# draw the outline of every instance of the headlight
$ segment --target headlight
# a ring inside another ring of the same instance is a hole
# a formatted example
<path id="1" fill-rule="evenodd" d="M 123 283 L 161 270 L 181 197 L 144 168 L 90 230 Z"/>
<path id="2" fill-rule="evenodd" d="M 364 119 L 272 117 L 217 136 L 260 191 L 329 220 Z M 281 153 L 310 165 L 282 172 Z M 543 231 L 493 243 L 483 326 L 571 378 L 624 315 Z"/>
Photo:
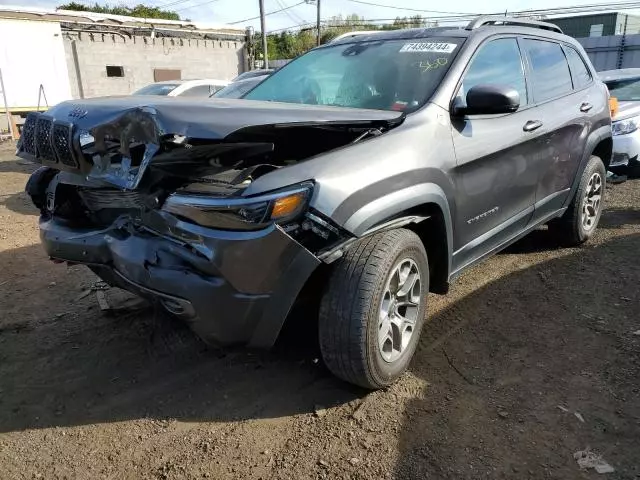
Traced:
<path id="1" fill-rule="evenodd" d="M 251 197 L 216 197 L 200 194 L 187 194 L 175 193 L 169 196 L 162 207 L 163 210 L 192 221 L 200 225 L 214 228 L 230 230 L 253 230 L 261 228 L 272 222 L 285 223 L 295 219 L 305 211 L 311 196 L 313 184 L 308 182 L 268 194 Z"/>
<path id="2" fill-rule="evenodd" d="M 631 133 L 637 130 L 640 123 L 640 117 L 634 117 L 628 119 L 612 122 L 612 134 L 615 136 L 619 135 L 623 135 Z"/>

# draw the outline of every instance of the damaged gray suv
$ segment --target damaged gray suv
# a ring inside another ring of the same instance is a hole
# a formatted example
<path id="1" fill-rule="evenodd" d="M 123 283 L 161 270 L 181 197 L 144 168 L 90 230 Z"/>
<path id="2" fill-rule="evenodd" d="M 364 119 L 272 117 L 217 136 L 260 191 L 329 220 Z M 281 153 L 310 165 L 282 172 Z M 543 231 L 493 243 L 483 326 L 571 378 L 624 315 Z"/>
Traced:
<path id="1" fill-rule="evenodd" d="M 321 351 L 327 367 L 340 378 L 371 389 L 389 385 L 407 368 L 425 323 L 427 292 L 446 293 L 449 283 L 466 269 L 545 223 L 568 244 L 579 245 L 592 235 L 602 212 L 606 166 L 611 158 L 612 143 L 608 94 L 579 44 L 552 25 L 519 19 L 484 17 L 462 29 L 415 29 L 351 36 L 311 51 L 283 67 L 239 100 L 197 100 L 135 96 L 69 101 L 26 119 L 18 154 L 43 164 L 30 178 L 26 189 L 40 212 L 41 243 L 52 260 L 86 265 L 106 282 L 146 297 L 189 324 L 202 338 L 211 343 L 269 347 L 275 342 L 294 303 L 307 289 L 320 295 L 318 327 Z"/>

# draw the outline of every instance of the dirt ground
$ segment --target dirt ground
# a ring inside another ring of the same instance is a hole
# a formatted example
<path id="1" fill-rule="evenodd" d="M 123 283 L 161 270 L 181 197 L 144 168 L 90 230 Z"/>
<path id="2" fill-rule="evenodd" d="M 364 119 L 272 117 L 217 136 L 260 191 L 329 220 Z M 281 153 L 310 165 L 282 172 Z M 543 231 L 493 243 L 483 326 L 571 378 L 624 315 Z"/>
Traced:
<path id="1" fill-rule="evenodd" d="M 430 296 L 429 319 L 409 373 L 388 390 L 368 394 L 334 379 L 323 366 L 313 341 L 295 327 L 313 322 L 313 311 L 297 315 L 275 350 L 268 353 L 206 349 L 185 327 L 113 288 L 104 292 L 115 312 L 102 312 L 96 300 L 96 277 L 83 268 L 50 263 L 38 244 L 37 213 L 22 191 L 32 166 L 17 163 L 10 146 L 0 146 L 0 479 L 317 479 L 479 479 L 483 478 L 636 479 L 640 477 L 640 179 L 609 188 L 605 214 L 595 238 L 581 249 L 559 249 L 542 229 L 462 276 L 447 297 Z M 616 471 L 603 475 L 579 468 L 573 453 L 588 448 L 600 454 Z"/>

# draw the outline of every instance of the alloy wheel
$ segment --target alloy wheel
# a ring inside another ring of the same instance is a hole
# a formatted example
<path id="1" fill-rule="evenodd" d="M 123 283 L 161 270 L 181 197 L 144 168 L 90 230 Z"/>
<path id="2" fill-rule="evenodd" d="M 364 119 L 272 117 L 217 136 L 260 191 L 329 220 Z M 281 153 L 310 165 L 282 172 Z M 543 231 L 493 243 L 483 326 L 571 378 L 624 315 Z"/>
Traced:
<path id="1" fill-rule="evenodd" d="M 385 288 L 379 314 L 378 344 L 381 356 L 388 363 L 394 362 L 403 355 L 409 344 L 413 334 L 418 316 L 422 292 L 420 273 L 417 265 L 413 260 L 406 258 L 395 264 Z"/>
<path id="2" fill-rule="evenodd" d="M 582 209 L 582 224 L 584 229 L 588 231 L 594 228 L 599 215 L 602 202 L 603 184 L 602 176 L 598 171 L 590 177 L 585 193 Z"/>

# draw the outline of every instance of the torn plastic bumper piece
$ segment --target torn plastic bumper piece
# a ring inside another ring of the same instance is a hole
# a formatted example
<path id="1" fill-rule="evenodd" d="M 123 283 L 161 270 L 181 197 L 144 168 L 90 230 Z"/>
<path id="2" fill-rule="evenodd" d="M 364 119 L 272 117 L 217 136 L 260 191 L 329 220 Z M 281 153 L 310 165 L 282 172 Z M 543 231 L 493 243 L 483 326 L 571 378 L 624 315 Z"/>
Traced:
<path id="1" fill-rule="evenodd" d="M 165 213 L 157 213 L 145 222 L 150 228 L 117 223 L 105 230 L 83 230 L 68 227 L 62 219 L 42 217 L 40 223 L 41 240 L 48 255 L 53 259 L 85 264 L 109 283 L 158 302 L 173 314 L 186 321 L 195 332 L 207 342 L 217 344 L 247 344 L 252 347 L 269 348 L 275 341 L 290 309 L 306 281 L 321 261 L 275 225 L 259 231 L 245 232 L 221 231 L 190 224 Z"/>

